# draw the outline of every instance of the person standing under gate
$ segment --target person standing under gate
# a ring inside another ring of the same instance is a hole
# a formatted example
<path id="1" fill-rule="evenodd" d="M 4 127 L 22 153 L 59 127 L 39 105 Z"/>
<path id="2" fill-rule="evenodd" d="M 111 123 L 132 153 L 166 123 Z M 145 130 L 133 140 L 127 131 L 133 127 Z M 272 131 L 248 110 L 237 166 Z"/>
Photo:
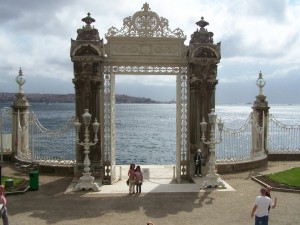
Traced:
<path id="1" fill-rule="evenodd" d="M 195 176 L 194 174 L 195 178 L 197 175 L 198 170 L 199 172 L 198 176 L 202 176 L 201 173 L 202 158 L 201 149 L 198 149 L 197 151 L 197 155 L 196 153 L 194 157 L 195 167 Z"/>
<path id="2" fill-rule="evenodd" d="M 262 195 L 256 197 L 255 204 L 252 210 L 251 217 L 252 219 L 256 211 L 255 218 L 255 225 L 268 225 L 269 215 L 269 206 L 273 208 L 275 208 L 277 200 L 277 198 L 275 198 L 275 200 L 274 204 L 270 198 L 266 196 L 266 192 L 267 192 L 265 188 L 261 188 L 260 190 L 260 194 Z"/>
<path id="3" fill-rule="evenodd" d="M 130 195 L 135 194 L 135 185 L 136 181 L 135 170 L 135 165 L 136 164 L 132 163 L 130 164 L 130 168 L 128 172 L 129 180 L 129 193 Z"/>
<path id="4" fill-rule="evenodd" d="M 135 171 L 136 179 L 136 192 L 137 194 L 141 194 L 141 188 L 143 181 L 143 176 L 140 166 L 137 166 Z"/>
<path id="5" fill-rule="evenodd" d="M 3 225 L 9 225 L 8 219 L 8 215 L 6 206 L 7 202 L 5 197 L 4 194 L 4 186 L 2 185 L 0 185 L 0 206 L 1 204 L 0 209 L 1 207 L 0 211 L 1 217 L 3 221 Z"/>

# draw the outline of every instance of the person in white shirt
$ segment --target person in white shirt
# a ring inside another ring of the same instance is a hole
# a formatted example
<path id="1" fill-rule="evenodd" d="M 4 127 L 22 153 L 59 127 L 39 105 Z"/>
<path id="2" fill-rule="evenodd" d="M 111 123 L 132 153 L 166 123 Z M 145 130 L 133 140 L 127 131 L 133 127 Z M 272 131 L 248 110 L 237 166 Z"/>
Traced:
<path id="1" fill-rule="evenodd" d="M 261 195 L 256 197 L 255 204 L 252 210 L 251 217 L 252 219 L 254 215 L 255 212 L 255 225 L 268 225 L 269 213 L 269 206 L 273 208 L 275 208 L 277 202 L 277 198 L 275 196 L 275 200 L 274 204 L 270 198 L 266 196 L 266 189 L 262 187 L 260 191 Z"/>

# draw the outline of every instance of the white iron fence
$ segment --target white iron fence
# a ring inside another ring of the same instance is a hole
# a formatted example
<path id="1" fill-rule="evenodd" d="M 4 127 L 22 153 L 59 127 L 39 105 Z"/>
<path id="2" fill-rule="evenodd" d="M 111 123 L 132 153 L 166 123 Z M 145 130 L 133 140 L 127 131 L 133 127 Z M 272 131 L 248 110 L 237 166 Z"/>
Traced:
<path id="1" fill-rule="evenodd" d="M 1 109 L 0 126 L 0 140 L 1 162 L 3 162 L 3 156 L 6 155 L 11 154 L 12 144 L 12 128 L 11 124 L 12 112 L 11 108 L 9 108 L 5 107 Z"/>
<path id="2" fill-rule="evenodd" d="M 228 128 L 225 120 L 225 125 L 223 131 L 223 141 L 216 146 L 216 159 L 218 163 L 224 163 L 244 161 L 254 159 L 257 155 L 263 154 L 264 150 L 259 143 L 266 143 L 266 150 L 270 153 L 300 153 L 300 125 L 286 125 L 278 121 L 270 114 L 267 120 L 267 141 L 264 140 L 265 135 L 263 131 L 264 129 L 258 125 L 254 118 L 253 113 L 251 113 L 243 125 L 239 128 Z M 58 128 L 54 130 L 50 130 L 44 127 L 39 121 L 35 114 L 33 112 L 29 113 L 27 127 L 21 127 L 19 124 L 18 135 L 18 149 L 16 157 L 22 161 L 38 163 L 42 165 L 73 165 L 76 161 L 76 141 L 75 143 L 76 134 L 74 124 L 75 118 L 73 117 Z M 1 159 L 3 162 L 3 155 L 12 153 L 12 112 L 10 108 L 1 108 L 0 132 Z M 26 147 L 20 142 L 24 141 L 24 132 L 28 132 L 28 144 Z M 216 138 L 218 138 L 218 132 L 216 132 Z M 23 146 L 23 150 L 19 147 Z M 256 134 L 256 140 L 254 137 Z"/>
<path id="3" fill-rule="evenodd" d="M 216 150 L 216 161 L 219 163 L 228 163 L 233 162 L 244 161 L 253 159 L 256 155 L 254 152 L 254 144 L 255 146 L 254 140 L 253 133 L 258 136 L 260 140 L 263 139 L 263 128 L 258 125 L 256 120 L 252 113 L 251 113 L 244 124 L 239 128 L 228 128 L 225 123 L 222 133 L 223 137 L 223 141 L 217 145 Z M 261 152 L 264 149 L 260 149 Z"/>
<path id="4" fill-rule="evenodd" d="M 243 126 L 237 129 L 228 128 L 225 122 L 222 133 L 223 137 L 223 141 L 218 145 L 216 147 L 216 160 L 218 163 L 221 162 L 231 162 L 243 160 L 248 159 L 251 157 L 252 142 L 251 135 L 251 130 L 252 116 L 250 115 Z"/>
<path id="5" fill-rule="evenodd" d="M 75 127 L 74 128 L 75 117 L 73 117 L 68 121 L 61 125 L 58 129 L 50 130 L 44 127 L 39 121 L 35 114 L 32 111 L 29 115 L 28 124 L 28 147 L 26 150 L 22 149 L 18 149 L 17 158 L 22 161 L 34 162 L 43 165 L 66 165 L 75 164 L 76 141 L 75 143 L 76 134 Z M 20 133 L 18 140 L 22 141 L 22 136 L 24 136 L 24 132 L 27 132 L 24 127 L 19 127 Z M 18 146 L 22 146 L 21 142 Z"/>
<path id="6" fill-rule="evenodd" d="M 272 115 L 270 113 L 268 123 L 269 121 L 268 130 L 268 137 L 267 150 L 271 153 L 300 153 L 300 125 L 287 125 L 280 122 Z"/>

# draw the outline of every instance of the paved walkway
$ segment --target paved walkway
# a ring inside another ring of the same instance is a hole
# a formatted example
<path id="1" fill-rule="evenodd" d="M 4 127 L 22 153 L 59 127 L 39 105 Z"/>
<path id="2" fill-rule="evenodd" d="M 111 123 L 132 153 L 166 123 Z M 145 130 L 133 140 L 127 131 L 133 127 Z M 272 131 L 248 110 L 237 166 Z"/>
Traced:
<path id="1" fill-rule="evenodd" d="M 120 180 L 117 184 L 102 186 L 100 192 L 72 192 L 68 191 L 72 186 L 73 177 L 50 176 L 40 175 L 39 180 L 40 185 L 38 191 L 30 191 L 24 194 L 7 196 L 10 224 L 20 225 L 35 224 L 56 224 L 71 225 L 84 224 L 93 225 L 134 224 L 145 225 L 149 219 L 156 225 L 161 224 L 226 224 L 241 225 L 254 224 L 254 220 L 250 216 L 255 197 L 259 194 L 260 185 L 250 179 L 254 175 L 276 172 L 300 165 L 300 162 L 274 162 L 267 166 L 250 171 L 232 174 L 221 175 L 221 177 L 228 188 L 224 190 L 211 188 L 200 189 L 201 178 L 195 178 L 198 182 L 194 184 L 177 184 L 172 181 L 174 169 L 170 166 L 142 166 L 149 169 L 150 179 L 142 185 L 142 195 L 134 196 L 128 195 L 128 187 L 125 182 L 128 166 L 122 166 Z M 271 211 L 270 224 L 287 225 L 300 224 L 300 195 L 294 193 L 272 192 L 272 197 L 278 197 L 278 206 Z M 28 178 L 28 174 L 15 170 L 13 166 L 4 163 L 1 175 L 23 176 Z"/>
<path id="2" fill-rule="evenodd" d="M 175 166 L 167 165 L 143 165 L 142 167 L 143 173 L 145 178 L 142 187 L 142 193 L 150 193 L 181 192 L 194 192 L 198 193 L 201 189 L 203 185 L 204 178 L 199 177 L 193 178 L 194 182 L 195 183 L 191 183 L 184 180 L 182 184 L 178 185 L 177 181 L 175 180 L 173 171 Z M 102 186 L 100 192 L 93 192 L 92 194 L 96 195 L 109 194 L 128 194 L 129 188 L 125 183 L 128 177 L 128 165 L 120 165 L 122 166 L 117 166 L 116 171 L 118 171 L 117 177 L 120 178 L 118 182 L 114 183 L 114 185 L 106 185 Z M 73 179 L 69 186 L 65 192 L 65 194 L 72 193 L 73 190 L 78 181 Z M 223 183 L 226 189 L 216 189 L 216 191 L 235 191 L 229 184 L 222 180 Z"/>

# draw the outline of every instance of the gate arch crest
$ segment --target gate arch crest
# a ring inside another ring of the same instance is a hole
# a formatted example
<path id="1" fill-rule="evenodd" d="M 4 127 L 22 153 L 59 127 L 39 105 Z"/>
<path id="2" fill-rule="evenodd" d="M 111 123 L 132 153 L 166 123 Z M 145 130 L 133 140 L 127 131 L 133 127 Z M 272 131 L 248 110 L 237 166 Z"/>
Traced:
<path id="1" fill-rule="evenodd" d="M 104 36 L 109 37 L 117 36 L 130 37 L 160 37 L 181 38 L 186 39 L 186 37 L 181 29 L 177 27 L 173 32 L 169 27 L 169 21 L 163 17 L 159 17 L 157 13 L 151 11 L 148 3 L 145 3 L 142 8 L 142 10 L 137 12 L 132 16 L 126 17 L 123 21 L 123 27 L 119 30 L 115 27 L 111 27 L 108 31 L 108 33 Z"/>
<path id="2" fill-rule="evenodd" d="M 131 16 L 127 17 L 123 20 L 123 26 L 120 30 L 115 27 L 111 27 L 105 35 L 107 42 L 104 46 L 106 56 L 104 63 L 105 66 L 115 66 L 109 70 L 119 74 L 172 74 L 187 73 L 187 48 L 184 44 L 186 37 L 181 29 L 177 27 L 173 32 L 169 27 L 169 23 L 167 19 L 158 16 L 158 14 L 150 10 L 148 3 L 144 3 L 142 10 L 135 13 Z"/>

